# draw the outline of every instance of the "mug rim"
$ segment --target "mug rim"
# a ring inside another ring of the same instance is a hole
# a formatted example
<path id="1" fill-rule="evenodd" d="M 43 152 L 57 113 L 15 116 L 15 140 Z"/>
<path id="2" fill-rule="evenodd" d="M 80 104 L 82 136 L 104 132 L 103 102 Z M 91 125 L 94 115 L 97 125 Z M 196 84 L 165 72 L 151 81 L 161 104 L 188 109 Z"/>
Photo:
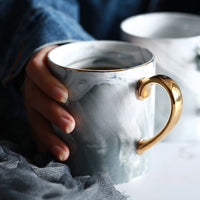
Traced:
<path id="1" fill-rule="evenodd" d="M 47 55 L 47 62 L 48 62 L 53 65 L 57 67 L 62 68 L 69 70 L 83 72 L 90 72 L 103 73 L 112 72 L 125 71 L 133 69 L 140 67 L 143 67 L 149 65 L 149 64 L 154 62 L 155 58 L 154 54 L 148 49 L 146 48 L 144 48 L 138 45 L 135 45 L 131 43 L 122 41 L 106 40 L 93 40 L 89 41 L 77 41 L 70 43 L 65 44 L 57 47 L 51 50 Z M 139 65 L 135 65 L 127 68 L 122 68 L 124 67 L 117 69 L 107 69 L 103 70 L 93 69 L 73 68 L 66 66 L 65 66 L 58 64 L 52 60 L 51 55 L 53 52 L 60 48 L 63 48 L 63 46 L 68 45 L 73 45 L 78 43 L 99 43 L 116 44 L 123 44 L 128 46 L 140 48 L 140 49 L 144 50 L 150 54 L 151 54 L 151 59 L 150 59 L 146 62 L 143 63 Z"/>
<path id="2" fill-rule="evenodd" d="M 126 27 L 125 29 L 126 24 L 130 23 L 131 25 L 132 21 L 136 21 L 139 18 L 145 18 L 148 16 L 159 16 L 174 17 L 188 17 L 191 19 L 193 19 L 200 20 L 200 15 L 196 14 L 181 12 L 150 12 L 152 13 L 147 13 L 139 14 L 132 16 L 129 17 L 123 20 L 120 24 L 121 35 L 124 34 L 128 35 L 132 37 L 135 37 L 143 39 L 154 40 L 173 40 L 190 39 L 200 37 L 200 32 L 199 30 L 199 34 L 195 34 L 190 36 L 172 37 L 160 37 L 148 36 L 143 36 L 139 34 L 135 33 L 131 33 Z"/>

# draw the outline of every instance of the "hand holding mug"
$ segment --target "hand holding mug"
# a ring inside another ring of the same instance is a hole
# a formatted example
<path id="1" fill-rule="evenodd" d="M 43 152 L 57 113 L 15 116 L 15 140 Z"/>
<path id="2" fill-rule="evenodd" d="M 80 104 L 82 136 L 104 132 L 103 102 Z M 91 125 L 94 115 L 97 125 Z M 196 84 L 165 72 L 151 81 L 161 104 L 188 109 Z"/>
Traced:
<path id="1" fill-rule="evenodd" d="M 57 46 L 47 46 L 35 53 L 31 58 L 26 67 L 26 72 L 25 79 L 23 87 L 23 92 L 25 105 L 30 125 L 32 129 L 32 135 L 40 151 L 48 151 L 52 153 L 56 158 L 62 161 L 66 160 L 69 156 L 70 152 L 68 146 L 59 138 L 55 135 L 51 125 L 52 123 L 56 125 L 67 134 L 73 130 L 75 126 L 75 122 L 73 118 L 59 103 L 60 102 L 66 103 L 68 96 L 68 92 L 66 87 L 58 80 L 51 74 L 47 66 L 47 56 L 48 52 Z"/>

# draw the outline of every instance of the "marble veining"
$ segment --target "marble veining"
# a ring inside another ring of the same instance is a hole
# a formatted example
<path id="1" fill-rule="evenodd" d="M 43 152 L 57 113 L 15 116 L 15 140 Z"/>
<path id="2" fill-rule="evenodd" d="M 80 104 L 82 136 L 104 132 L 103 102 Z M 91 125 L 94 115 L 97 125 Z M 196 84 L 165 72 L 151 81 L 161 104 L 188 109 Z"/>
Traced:
<path id="1" fill-rule="evenodd" d="M 50 62 L 48 63 L 51 71 L 55 76 L 65 84 L 69 92 L 69 98 L 66 104 L 61 104 L 74 116 L 76 123 L 76 128 L 69 136 L 57 129 L 57 134 L 72 148 L 72 155 L 67 163 L 71 166 L 72 174 L 77 175 L 82 175 L 93 174 L 97 172 L 104 172 L 108 174 L 115 183 L 125 182 L 144 173 L 148 168 L 148 152 L 143 155 L 137 155 L 136 150 L 136 144 L 139 139 L 152 136 L 154 131 L 154 102 L 155 98 L 154 89 L 152 91 L 152 95 L 148 98 L 142 101 L 137 99 L 136 94 L 136 84 L 139 79 L 145 77 L 149 77 L 155 74 L 155 66 L 153 61 L 143 66 L 137 67 L 132 66 L 134 60 L 130 59 L 120 60 L 120 63 L 116 63 L 121 69 L 121 63 L 127 66 L 131 66 L 129 70 L 109 71 L 104 72 L 83 70 L 78 71 L 67 68 L 57 67 Z M 132 52 L 136 51 L 136 60 L 135 64 L 141 64 L 150 58 L 148 50 L 138 49 L 132 49 Z M 89 54 L 86 54 L 89 59 L 84 59 L 84 63 L 79 63 L 79 69 L 82 64 L 85 65 L 85 60 L 90 60 L 96 58 Z M 115 59 L 116 62 L 114 48 L 111 44 L 112 49 L 111 60 Z M 101 64 L 106 65 L 107 60 L 103 61 L 104 54 L 101 54 Z M 127 52 L 125 46 L 123 51 Z M 91 65 L 95 63 L 94 59 Z M 146 58 L 144 53 L 147 52 Z M 131 56 L 131 53 L 127 54 Z"/>

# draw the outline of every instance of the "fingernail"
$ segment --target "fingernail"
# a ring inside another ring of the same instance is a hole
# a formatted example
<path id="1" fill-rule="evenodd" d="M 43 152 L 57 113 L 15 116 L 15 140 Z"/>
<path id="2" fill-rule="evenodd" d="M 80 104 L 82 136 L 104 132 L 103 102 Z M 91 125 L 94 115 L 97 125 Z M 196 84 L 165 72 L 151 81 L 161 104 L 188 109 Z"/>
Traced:
<path id="1" fill-rule="evenodd" d="M 60 162 L 61 161 L 65 161 L 67 158 L 68 157 L 64 151 L 62 152 L 60 152 L 59 157 Z"/>
<path id="2" fill-rule="evenodd" d="M 63 103 L 66 103 L 68 98 L 68 93 L 66 92 L 62 89 L 58 87 L 54 87 L 54 91 L 57 95 L 63 97 L 59 100 Z"/>
<path id="3" fill-rule="evenodd" d="M 56 144 L 53 148 L 54 155 L 56 155 L 56 158 L 57 156 L 60 161 L 64 161 L 68 158 L 69 154 L 70 153 L 64 150 L 64 149 L 57 145 Z"/>
<path id="4" fill-rule="evenodd" d="M 67 126 L 66 129 L 66 131 L 65 132 L 69 134 L 70 133 L 73 131 L 74 127 L 75 126 L 73 122 L 70 121 Z"/>
<path id="5" fill-rule="evenodd" d="M 75 126 L 73 121 L 72 121 L 67 118 L 63 117 L 60 119 L 65 123 L 66 127 L 64 131 L 67 133 L 71 133 L 73 130 Z"/>
<path id="6" fill-rule="evenodd" d="M 68 98 L 68 94 L 69 93 L 65 92 L 62 99 L 61 100 L 62 103 L 66 103 Z"/>
<path id="7" fill-rule="evenodd" d="M 70 133 L 72 132 L 74 126 L 73 126 L 70 124 L 68 124 L 67 128 L 66 126 L 66 131 L 65 132 L 69 134 Z"/>

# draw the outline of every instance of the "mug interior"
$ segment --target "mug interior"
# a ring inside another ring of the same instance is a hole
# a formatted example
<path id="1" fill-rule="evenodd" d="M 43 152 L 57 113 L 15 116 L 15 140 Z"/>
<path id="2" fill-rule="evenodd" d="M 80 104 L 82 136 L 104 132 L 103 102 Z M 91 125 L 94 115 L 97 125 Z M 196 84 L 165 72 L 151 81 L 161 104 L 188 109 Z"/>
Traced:
<path id="1" fill-rule="evenodd" d="M 77 42 L 60 46 L 52 50 L 48 55 L 48 60 L 52 63 L 57 66 L 76 70 L 87 71 L 108 71 L 125 70 L 131 68 L 145 65 L 150 62 L 154 59 L 153 54 L 148 50 L 144 48 L 139 47 L 126 42 L 108 41 L 80 41 L 82 42 Z"/>
<path id="2" fill-rule="evenodd" d="M 200 34 L 200 16 L 191 14 L 181 13 L 169 13 L 165 12 L 163 13 L 156 13 L 144 14 L 131 17 L 125 20 L 121 23 L 121 28 L 122 32 L 138 37 L 149 38 L 183 38 L 199 36 Z"/>

